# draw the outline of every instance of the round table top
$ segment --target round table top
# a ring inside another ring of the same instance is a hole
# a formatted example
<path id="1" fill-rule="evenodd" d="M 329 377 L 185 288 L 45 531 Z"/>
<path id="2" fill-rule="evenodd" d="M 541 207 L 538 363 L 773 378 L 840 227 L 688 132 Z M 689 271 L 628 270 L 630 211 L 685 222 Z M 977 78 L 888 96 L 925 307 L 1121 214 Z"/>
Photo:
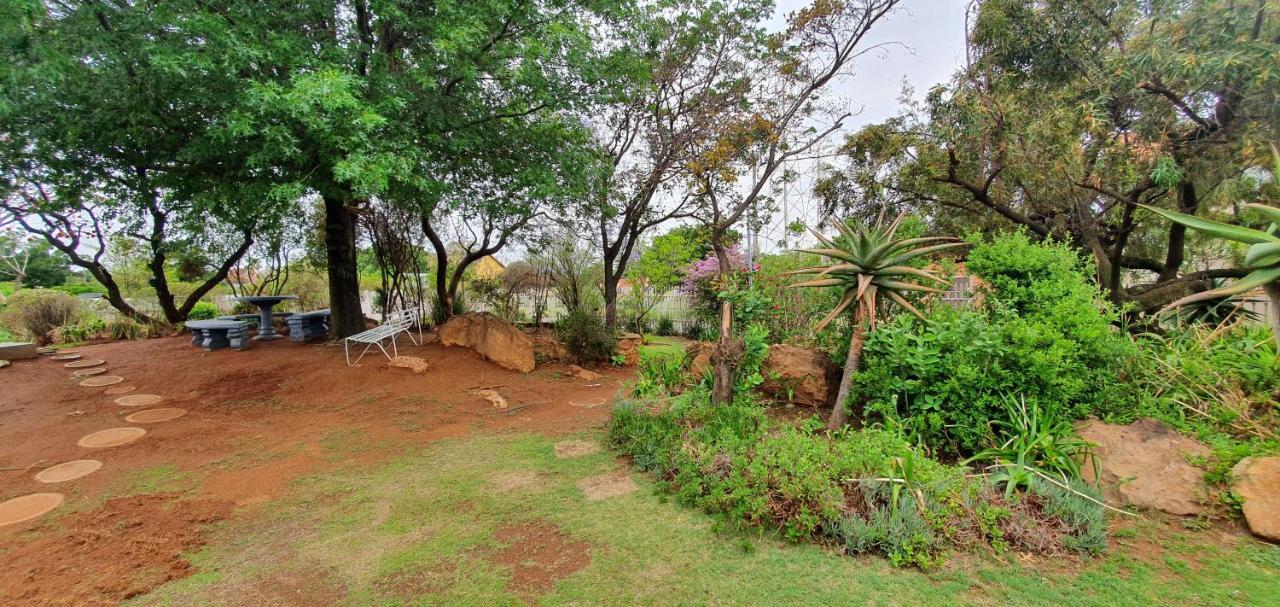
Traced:
<path id="1" fill-rule="evenodd" d="M 300 299 L 295 295 L 261 295 L 257 296 L 245 296 L 232 298 L 233 300 L 251 303 L 256 305 L 265 303 L 272 304 L 288 300 L 295 300 Z"/>

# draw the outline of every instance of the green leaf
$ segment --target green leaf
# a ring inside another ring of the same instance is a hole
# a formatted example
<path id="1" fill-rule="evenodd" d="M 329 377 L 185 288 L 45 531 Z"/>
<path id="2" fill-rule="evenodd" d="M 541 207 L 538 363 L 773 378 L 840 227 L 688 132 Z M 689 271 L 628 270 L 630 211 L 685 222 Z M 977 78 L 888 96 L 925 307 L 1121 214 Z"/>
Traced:
<path id="1" fill-rule="evenodd" d="M 1258 268 L 1275 265 L 1280 262 L 1280 242 L 1265 242 L 1251 245 L 1246 252 L 1245 265 L 1251 268 Z"/>
<path id="2" fill-rule="evenodd" d="M 1270 242 L 1280 242 L 1278 238 L 1264 232 L 1248 228 L 1205 219 L 1182 213 L 1144 205 L 1138 205 L 1175 222 L 1210 235 L 1236 242 L 1251 244 Z"/>
<path id="3" fill-rule="evenodd" d="M 1224 297 L 1228 297 L 1244 293 L 1280 279 L 1280 267 L 1274 267 L 1257 270 L 1229 285 L 1184 297 L 1169 304 L 1160 310 L 1160 314 L 1177 307 L 1191 303 Z"/>

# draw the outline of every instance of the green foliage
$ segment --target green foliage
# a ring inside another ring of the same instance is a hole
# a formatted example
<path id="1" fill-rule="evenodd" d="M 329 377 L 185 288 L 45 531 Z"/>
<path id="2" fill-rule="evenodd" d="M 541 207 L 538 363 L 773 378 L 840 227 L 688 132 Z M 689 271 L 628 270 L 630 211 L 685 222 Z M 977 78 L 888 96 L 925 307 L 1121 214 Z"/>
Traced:
<path id="1" fill-rule="evenodd" d="M 84 294 L 106 294 L 105 288 L 97 284 L 68 284 L 66 285 L 58 285 L 49 287 L 50 290 L 55 290 L 60 291 L 77 296 Z"/>
<path id="2" fill-rule="evenodd" d="M 8 297 L 7 304 L 3 312 L 2 319 L 6 327 L 15 332 L 43 344 L 49 343 L 56 328 L 73 323 L 81 311 L 80 302 L 75 298 L 60 291 L 25 289 Z"/>
<path id="3" fill-rule="evenodd" d="M 935 452 L 962 456 L 975 453 L 987 445 L 991 421 L 1008 421 L 1007 399 L 1021 394 L 1045 415 L 1070 420 L 1121 408 L 1139 396 L 1123 384 L 1121 370 L 1135 352 L 1133 344 L 1110 324 L 1116 315 L 1092 285 L 1078 255 L 1061 244 L 1032 244 L 1024 233 L 1000 235 L 993 243 L 977 246 L 970 252 L 968 268 L 988 283 L 981 311 L 958 311 L 943 306 L 931 312 L 927 324 L 908 317 L 897 318 L 872 332 L 866 344 L 864 371 L 856 377 L 855 402 L 864 401 L 866 413 L 873 419 L 892 420 Z"/>
<path id="4" fill-rule="evenodd" d="M 616 337 L 605 327 L 603 319 L 594 311 L 581 307 L 560 319 L 556 329 L 557 335 L 564 344 L 570 356 L 579 362 L 611 362 L 616 350 Z"/>
<path id="5" fill-rule="evenodd" d="M 790 540 L 836 540 L 852 552 L 884 553 L 895 565 L 928 568 L 941 562 L 941 552 L 949 546 L 1008 540 L 1023 549 L 1033 545 L 1012 531 L 1005 540 L 1001 527 L 1013 524 L 997 513 L 1002 499 L 984 478 L 966 479 L 962 470 L 927 459 L 896 433 L 876 428 L 828 434 L 814 421 L 793 425 L 772 424 L 759 404 L 744 396 L 727 405 L 711 406 L 706 389 L 694 389 L 677 396 L 623 401 L 616 406 L 609 428 L 610 443 L 634 458 L 637 467 L 655 472 L 666 490 L 681 502 L 719 515 L 732 524 L 774 527 Z M 1067 547 L 1088 551 L 1091 543 L 1070 539 L 1085 532 L 1105 534 L 1105 521 L 1097 504 L 1070 502 L 1064 496 L 1058 509 L 1020 522 L 1021 527 L 1052 538 L 1051 543 L 1034 545 L 1039 550 Z M 1015 502 L 1030 494 L 1048 504 L 1050 491 L 1033 481 L 1027 494 L 1014 495 Z M 1013 502 L 1003 502 L 1005 512 L 1018 506 Z"/>
<path id="6" fill-rule="evenodd" d="M 660 336 L 672 336 L 676 334 L 675 326 L 673 319 L 667 316 L 660 317 L 655 325 L 655 333 Z"/>
<path id="7" fill-rule="evenodd" d="M 63 344 L 70 344 L 84 342 L 99 339 L 106 334 L 106 322 L 99 318 L 85 318 L 76 322 L 58 327 L 52 332 L 51 337 L 53 341 Z"/>
<path id="8" fill-rule="evenodd" d="M 187 320 L 205 320 L 212 319 L 218 316 L 220 312 L 216 305 L 211 302 L 205 301 L 200 301 L 195 304 L 187 316 Z"/>
<path id="9" fill-rule="evenodd" d="M 632 395 L 639 398 L 672 393 L 676 392 L 688 379 L 684 369 L 684 356 L 682 352 L 675 353 L 658 351 L 651 353 L 642 348 L 640 355 L 635 382 L 632 387 Z"/>
<path id="10" fill-rule="evenodd" d="M 1041 412 L 1036 404 L 1028 407 L 1024 399 L 1009 405 L 1006 419 L 991 422 L 1001 430 L 996 440 L 1001 442 L 976 454 L 965 462 L 991 462 L 995 470 L 993 478 L 997 484 L 1004 483 L 1007 498 L 1018 488 L 1028 486 L 1039 473 L 1053 475 L 1063 483 L 1081 480 L 1080 461 L 1093 461 L 1091 444 L 1076 437 L 1072 420 L 1058 418 Z"/>

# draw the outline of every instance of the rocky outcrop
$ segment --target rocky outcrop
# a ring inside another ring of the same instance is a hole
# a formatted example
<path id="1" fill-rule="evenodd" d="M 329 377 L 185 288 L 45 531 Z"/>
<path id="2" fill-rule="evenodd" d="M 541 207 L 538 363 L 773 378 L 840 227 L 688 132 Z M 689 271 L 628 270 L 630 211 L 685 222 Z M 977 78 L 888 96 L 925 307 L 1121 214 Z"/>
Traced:
<path id="1" fill-rule="evenodd" d="M 774 398 L 811 406 L 828 407 L 834 401 L 841 372 L 825 352 L 783 344 L 770 345 L 762 370 L 764 378 L 761 390 Z"/>
<path id="2" fill-rule="evenodd" d="M 33 359 L 37 357 L 37 348 L 36 344 L 27 342 L 6 342 L 0 344 L 0 359 L 9 360 Z"/>
<path id="3" fill-rule="evenodd" d="M 503 368 L 524 373 L 532 372 L 535 367 L 534 345 L 531 339 L 511 324 L 494 315 L 486 313 L 468 313 L 453 317 L 438 329 L 437 334 L 442 345 L 449 346 L 459 346 L 471 348 L 487 360 Z"/>
<path id="4" fill-rule="evenodd" d="M 551 330 L 539 328 L 528 334 L 533 343 L 536 360 L 542 362 L 563 362 L 569 360 L 569 354 L 563 342 L 561 342 Z"/>
<path id="5" fill-rule="evenodd" d="M 1202 471 L 1188 462 L 1189 456 L 1207 456 L 1211 451 L 1199 442 L 1179 434 L 1173 429 L 1154 419 L 1142 419 L 1128 425 L 1114 425 L 1095 420 L 1084 421 L 1077 429 L 1081 438 L 1095 444 L 1094 451 L 1100 471 L 1099 478 L 1104 497 L 1112 503 L 1155 509 L 1178 515 L 1194 515 L 1202 513 L 1205 490 Z M 1094 482 L 1094 466 L 1087 462 L 1082 471 L 1086 481 Z"/>
<path id="6" fill-rule="evenodd" d="M 1246 522 L 1253 533 L 1258 536 L 1273 541 L 1280 541 L 1280 457 L 1244 458 L 1232 470 L 1233 479 L 1232 492 L 1243 501 L 1242 509 Z"/>
<path id="7" fill-rule="evenodd" d="M 642 342 L 642 336 L 634 333 L 624 333 L 617 339 L 617 353 L 621 355 L 625 360 L 625 365 L 630 366 L 634 366 L 638 364 L 639 360 L 639 349 Z"/>
<path id="8" fill-rule="evenodd" d="M 700 380 L 707 372 L 711 367 L 710 357 L 715 350 L 715 344 L 711 342 L 694 342 L 685 347 L 686 358 L 689 362 L 689 372 L 695 381 Z"/>

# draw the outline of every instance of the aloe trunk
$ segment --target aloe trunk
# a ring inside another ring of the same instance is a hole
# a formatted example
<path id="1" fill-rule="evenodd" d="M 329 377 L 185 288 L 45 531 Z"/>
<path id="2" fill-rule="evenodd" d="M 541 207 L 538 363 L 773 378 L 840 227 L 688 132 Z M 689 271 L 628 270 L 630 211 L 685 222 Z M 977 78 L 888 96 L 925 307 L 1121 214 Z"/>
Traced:
<path id="1" fill-rule="evenodd" d="M 827 424 L 827 429 L 833 431 L 840 428 L 846 423 L 847 417 L 846 405 L 854 376 L 859 371 L 862 352 L 865 344 L 866 334 L 865 324 L 861 314 L 862 306 L 857 306 L 853 318 L 853 330 L 835 403 Z"/>

